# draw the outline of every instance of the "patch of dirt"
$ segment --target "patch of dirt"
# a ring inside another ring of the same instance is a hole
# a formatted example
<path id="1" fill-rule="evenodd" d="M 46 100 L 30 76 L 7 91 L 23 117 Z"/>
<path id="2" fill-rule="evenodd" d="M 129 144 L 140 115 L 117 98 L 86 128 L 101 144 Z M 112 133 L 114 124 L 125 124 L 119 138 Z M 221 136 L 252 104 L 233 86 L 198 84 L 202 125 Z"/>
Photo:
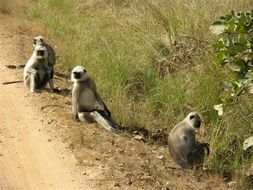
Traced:
<path id="1" fill-rule="evenodd" d="M 70 92 L 72 85 L 67 77 L 58 76 L 55 80 L 55 85 L 64 91 L 58 94 L 48 92 L 45 90 L 37 94 L 30 94 L 23 84 L 0 85 L 0 101 L 1 105 L 0 110 L 1 119 L 0 134 L 0 167 L 1 171 L 0 182 L 0 189 L 101 189 L 105 190 L 118 189 L 174 189 L 227 189 L 223 179 L 207 171 L 181 170 L 171 159 L 167 147 L 146 143 L 130 137 L 126 133 L 118 134 L 107 132 L 97 124 L 75 123 L 71 111 L 71 99 Z M 0 56 L 1 82 L 22 79 L 22 69 L 8 69 L 4 65 L 8 64 L 23 65 L 32 53 L 32 37 L 34 37 L 33 29 L 26 33 L 21 32 L 29 25 L 29 21 L 14 17 L 5 16 L 0 14 Z M 77 160 L 76 166 L 72 156 Z M 15 21 L 18 25 L 10 25 Z M 59 66 L 55 70 L 60 73 Z"/>

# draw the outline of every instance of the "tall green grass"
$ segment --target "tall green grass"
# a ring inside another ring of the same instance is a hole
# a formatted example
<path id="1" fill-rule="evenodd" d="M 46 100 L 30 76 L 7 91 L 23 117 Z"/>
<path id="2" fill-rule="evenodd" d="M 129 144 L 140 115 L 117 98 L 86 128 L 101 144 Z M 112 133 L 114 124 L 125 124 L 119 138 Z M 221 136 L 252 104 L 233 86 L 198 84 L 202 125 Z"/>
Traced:
<path id="1" fill-rule="evenodd" d="M 0 0 L 0 12 L 1 12 L 5 14 L 11 14 L 12 10 L 12 6 L 11 5 L 10 6 L 11 2 L 10 0 Z"/>
<path id="2" fill-rule="evenodd" d="M 223 90 L 221 82 L 227 78 L 228 74 L 215 65 L 213 60 L 214 56 L 212 45 L 215 39 L 209 31 L 209 27 L 218 17 L 227 13 L 232 9 L 239 10 L 246 10 L 253 7 L 252 1 L 246 0 L 237 1 L 231 0 L 175 0 L 165 1 L 159 0 L 155 1 L 139 0 L 95 0 L 91 1 L 73 0 L 37 0 L 32 7 L 26 8 L 26 14 L 29 19 L 36 20 L 44 24 L 45 29 L 49 28 L 51 32 L 60 42 L 58 54 L 61 58 L 59 64 L 69 70 L 76 65 L 83 65 L 95 79 L 99 90 L 117 120 L 127 127 L 145 127 L 150 130 L 165 126 L 170 129 L 186 116 L 188 112 L 195 110 L 203 114 L 209 136 L 204 140 L 209 140 L 213 151 L 208 163 L 213 170 L 221 174 L 230 174 L 233 178 L 242 179 L 244 172 L 251 163 L 252 155 L 242 151 L 242 144 L 244 139 L 253 134 L 252 102 L 248 96 L 244 97 L 220 119 L 213 109 L 213 105 L 218 103 L 220 94 Z"/>

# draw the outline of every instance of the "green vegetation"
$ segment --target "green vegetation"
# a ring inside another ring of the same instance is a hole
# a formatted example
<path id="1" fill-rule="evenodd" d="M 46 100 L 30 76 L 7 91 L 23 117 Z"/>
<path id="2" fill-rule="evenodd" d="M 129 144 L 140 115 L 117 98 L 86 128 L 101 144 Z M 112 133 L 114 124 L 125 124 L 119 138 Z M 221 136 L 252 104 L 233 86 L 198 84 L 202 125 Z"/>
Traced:
<path id="1" fill-rule="evenodd" d="M 194 1 L 178 0 L 165 1 L 159 0 L 155 1 L 141 0 L 95 0 L 91 1 L 73 0 L 37 0 L 32 7 L 26 8 L 25 12 L 28 18 L 43 23 L 46 29 L 50 29 L 50 33 L 61 42 L 57 52 L 60 58 L 59 64 L 69 71 L 73 66 L 81 64 L 86 67 L 89 72 L 96 80 L 98 88 L 109 107 L 119 122 L 128 127 L 143 127 L 152 130 L 166 126 L 170 129 L 186 116 L 188 112 L 195 110 L 202 114 L 206 124 L 208 139 L 204 139 L 211 143 L 212 153 L 207 163 L 213 171 L 239 181 L 246 188 L 249 183 L 245 183 L 244 175 L 252 160 L 252 152 L 243 153 L 242 144 L 245 139 L 253 134 L 253 106 L 252 97 L 247 94 L 231 105 L 221 118 L 217 114 L 212 105 L 220 104 L 220 95 L 224 90 L 223 82 L 230 78 L 231 71 L 221 69 L 215 62 L 215 55 L 212 45 L 218 39 L 209 30 L 209 26 L 221 16 L 227 14 L 232 10 L 245 11 L 253 6 L 253 2 L 248 0 L 237 1 L 231 0 L 220 1 L 216 0 L 209 1 L 203 0 Z"/>
<path id="2" fill-rule="evenodd" d="M 221 109 L 221 114 L 223 108 L 236 101 L 238 97 L 247 92 L 253 93 L 252 81 L 253 79 L 253 64 L 252 66 L 253 58 L 252 54 L 253 46 L 253 12 L 238 12 L 232 11 L 230 15 L 223 16 L 211 26 L 212 32 L 219 34 L 220 38 L 217 42 L 215 46 L 217 50 L 216 61 L 220 66 L 226 66 L 234 72 L 228 84 L 228 90 L 232 93 L 220 101 L 224 102 L 219 106 L 217 110 Z"/>
<path id="3" fill-rule="evenodd" d="M 10 1 L 12 0 L 0 0 L 0 12 L 4 13 L 5 14 L 10 14 L 12 10 L 10 4 L 12 3 Z"/>

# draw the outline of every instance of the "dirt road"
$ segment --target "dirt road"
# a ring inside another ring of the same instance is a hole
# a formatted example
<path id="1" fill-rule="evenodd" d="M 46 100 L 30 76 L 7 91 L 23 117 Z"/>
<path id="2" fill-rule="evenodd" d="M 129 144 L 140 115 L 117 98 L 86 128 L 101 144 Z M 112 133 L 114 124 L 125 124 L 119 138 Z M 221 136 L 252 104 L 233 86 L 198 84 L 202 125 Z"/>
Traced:
<path id="1" fill-rule="evenodd" d="M 52 141 L 48 135 L 42 129 L 44 124 L 36 113 L 35 109 L 29 103 L 28 91 L 24 87 L 23 83 L 7 85 L 2 85 L 2 82 L 11 81 L 18 79 L 22 79 L 22 72 L 17 76 L 13 70 L 8 69 L 3 65 L 10 64 L 14 64 L 18 62 L 20 58 L 18 52 L 20 51 L 15 42 L 18 42 L 20 36 L 11 35 L 7 24 L 4 24 L 4 18 L 0 16 L 0 21 L 1 25 L 0 30 L 0 103 L 0 190 L 12 190 L 16 189 L 33 190 L 60 190 L 91 189 L 81 182 L 81 172 L 76 165 L 76 160 L 64 147 L 60 142 Z"/>

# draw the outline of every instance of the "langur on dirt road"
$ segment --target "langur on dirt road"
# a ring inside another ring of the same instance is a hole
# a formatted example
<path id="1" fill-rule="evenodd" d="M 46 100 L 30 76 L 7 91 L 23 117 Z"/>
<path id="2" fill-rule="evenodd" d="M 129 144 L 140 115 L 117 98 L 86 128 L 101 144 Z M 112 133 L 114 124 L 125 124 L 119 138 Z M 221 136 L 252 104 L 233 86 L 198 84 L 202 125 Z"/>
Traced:
<path id="1" fill-rule="evenodd" d="M 48 57 L 47 50 L 44 46 L 38 45 L 35 46 L 35 47 L 32 55 L 26 64 L 24 69 L 23 78 L 25 84 L 30 90 L 30 92 L 34 92 L 38 89 L 45 87 L 47 83 L 49 83 L 51 91 L 52 89 L 53 91 L 53 86 L 50 85 L 51 84 L 52 76 L 52 71 L 48 65 Z"/>
<path id="2" fill-rule="evenodd" d="M 94 81 L 91 76 L 89 76 L 86 70 L 86 69 L 81 66 L 77 66 L 72 70 L 71 75 L 71 81 L 74 82 L 74 83 L 72 91 L 72 110 L 74 115 L 74 119 L 79 122 L 79 118 L 78 113 L 84 112 L 88 112 L 88 113 L 96 111 L 101 114 L 104 118 L 110 119 L 111 115 L 111 114 L 107 107 L 101 98 L 97 91 L 96 85 Z M 102 108 L 103 109 L 99 109 L 95 108 L 96 101 Z"/>

